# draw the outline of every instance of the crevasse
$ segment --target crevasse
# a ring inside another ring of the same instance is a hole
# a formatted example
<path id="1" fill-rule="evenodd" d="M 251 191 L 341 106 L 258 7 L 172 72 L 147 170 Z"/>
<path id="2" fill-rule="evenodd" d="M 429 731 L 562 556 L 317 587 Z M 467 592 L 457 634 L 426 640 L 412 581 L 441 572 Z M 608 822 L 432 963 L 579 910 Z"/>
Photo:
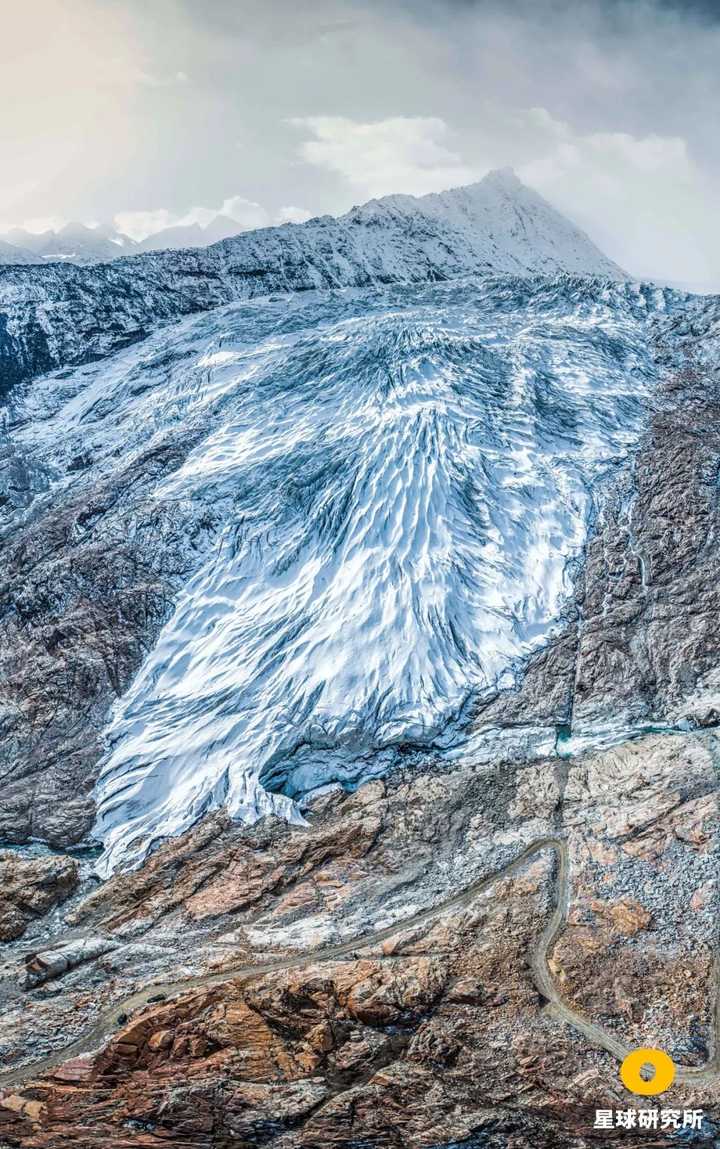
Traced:
<path id="1" fill-rule="evenodd" d="M 527 280 L 500 277 L 477 282 L 364 293 L 336 292 L 296 301 L 230 307 L 154 337 L 154 344 L 123 353 L 121 372 L 110 361 L 94 379 L 92 395 L 79 386 L 55 417 L 71 424 L 94 402 L 97 434 L 130 445 L 170 424 L 203 429 L 198 443 L 179 470 L 158 485 L 159 494 L 223 508 L 224 529 L 183 590 L 146 663 L 114 710 L 97 788 L 97 834 L 106 846 L 100 871 L 138 862 L 157 842 L 186 828 L 209 809 L 224 804 L 236 818 L 251 820 L 270 810 L 298 820 L 297 797 L 333 780 L 348 784 L 389 768 L 401 746 L 425 747 L 436 756 L 462 743 L 469 705 L 479 693 L 510 683 L 521 659 L 547 638 L 568 590 L 566 564 L 581 548 L 605 478 L 627 459 L 642 432 L 655 383 L 647 315 L 667 306 L 668 293 L 567 277 Z"/>

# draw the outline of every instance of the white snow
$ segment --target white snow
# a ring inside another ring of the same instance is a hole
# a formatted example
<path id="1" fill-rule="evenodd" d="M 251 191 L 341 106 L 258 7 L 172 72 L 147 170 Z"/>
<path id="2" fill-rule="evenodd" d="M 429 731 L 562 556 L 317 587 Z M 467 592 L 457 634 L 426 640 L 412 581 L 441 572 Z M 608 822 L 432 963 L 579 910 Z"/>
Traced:
<path id="1" fill-rule="evenodd" d="M 271 810 L 296 821 L 301 815 L 293 799 L 333 780 L 352 782 L 390 768 L 402 744 L 459 752 L 469 705 L 481 692 L 512 681 L 521 659 L 546 639 L 568 590 L 566 561 L 582 547 L 603 479 L 627 457 L 641 434 L 655 381 L 646 316 L 654 295 L 630 285 L 499 278 L 462 284 L 321 295 L 227 307 L 165 331 L 144 344 L 61 380 L 50 377 L 28 391 L 17 439 L 56 473 L 56 483 L 85 483 L 173 428 L 202 433 L 199 443 L 176 473 L 157 483 L 156 496 L 223 510 L 225 528 L 177 599 L 175 610 L 130 689 L 114 709 L 97 790 L 97 834 L 105 844 L 102 871 L 137 862 L 158 840 L 186 829 L 207 809 L 224 804 L 236 818 L 251 820 Z M 63 470 L 79 449 L 92 450 L 94 465 L 78 477 Z"/>

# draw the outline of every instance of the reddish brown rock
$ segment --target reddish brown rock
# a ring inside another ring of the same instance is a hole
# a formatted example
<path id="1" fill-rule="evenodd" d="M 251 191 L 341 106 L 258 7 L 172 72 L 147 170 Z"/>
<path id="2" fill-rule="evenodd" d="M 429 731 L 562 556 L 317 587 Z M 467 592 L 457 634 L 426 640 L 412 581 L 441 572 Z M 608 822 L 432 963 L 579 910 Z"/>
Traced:
<path id="1" fill-rule="evenodd" d="M 547 1008 L 529 964 L 558 896 L 558 852 L 548 847 L 465 903 L 431 911 L 482 875 L 495 873 L 537 839 L 563 838 L 569 857 L 568 916 L 548 954 L 553 981 L 567 1005 L 626 1042 L 665 1046 L 683 1064 L 703 1065 L 711 1051 L 713 886 L 711 851 L 718 839 L 711 805 L 700 800 L 712 792 L 712 733 L 649 738 L 546 767 L 553 775 L 536 810 L 530 800 L 541 767 L 453 768 L 433 777 L 408 771 L 350 794 L 330 794 L 315 806 L 308 827 L 289 827 L 270 821 L 251 828 L 230 827 L 217 816 L 161 849 L 138 874 L 119 875 L 85 902 L 74 918 L 84 938 L 112 929 L 114 951 L 63 976 L 65 994 L 36 1000 L 12 1019 L 13 1032 L 56 1032 L 72 1006 L 93 1011 L 92 979 L 106 962 L 113 976 L 100 984 L 116 1011 L 107 1016 L 104 1049 L 85 1060 L 51 1068 L 40 1080 L 10 1087 L 11 1108 L 0 1108 L 0 1130 L 13 1149 L 150 1149 L 190 1143 L 194 1149 L 249 1149 L 263 1142 L 277 1149 L 427 1149 L 465 1142 L 493 1149 L 550 1149 L 608 1145 L 591 1131 L 594 1109 L 628 1105 L 614 1060 Z M 129 1018 L 116 1019 L 150 960 L 153 981 L 172 981 L 166 1001 L 128 1005 Z M 719 1088 L 712 1083 L 673 1087 L 666 1103 L 715 1111 Z M 183 989 L 183 969 L 199 943 L 215 980 L 205 986 Z M 622 818 L 621 805 L 637 815 L 655 796 L 657 816 Z M 678 821 L 701 828 L 708 841 L 676 833 Z M 648 1144 L 623 1131 L 623 1149 Z M 255 965 L 279 961 L 288 968 L 252 972 Z M 698 911 L 689 902 L 699 888 L 704 894 Z M 37 1122 L 25 1102 L 43 1105 Z"/>
<path id="2" fill-rule="evenodd" d="M 590 907 L 598 918 L 607 922 L 612 929 L 625 936 L 633 936 L 641 930 L 646 930 L 651 926 L 652 916 L 635 900 L 628 898 L 623 898 L 613 902 L 594 900 L 589 901 Z"/>

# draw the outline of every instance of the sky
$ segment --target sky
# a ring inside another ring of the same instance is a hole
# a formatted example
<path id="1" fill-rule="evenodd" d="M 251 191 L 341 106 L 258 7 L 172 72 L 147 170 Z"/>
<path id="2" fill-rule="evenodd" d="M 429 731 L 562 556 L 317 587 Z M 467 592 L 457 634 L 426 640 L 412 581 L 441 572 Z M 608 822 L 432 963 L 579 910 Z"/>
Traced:
<path id="1" fill-rule="evenodd" d="M 17 225 L 39 230 L 71 220 L 111 222 L 137 239 L 174 223 L 207 222 L 220 210 L 247 228 L 342 211 L 373 196 L 396 192 L 419 194 L 471 182 L 496 167 L 513 166 L 519 176 L 587 230 L 602 249 L 634 275 L 720 290 L 720 66 L 720 0 L 502 0 L 192 0 L 3 0 L 3 63 L 0 72 L 0 232 Z"/>

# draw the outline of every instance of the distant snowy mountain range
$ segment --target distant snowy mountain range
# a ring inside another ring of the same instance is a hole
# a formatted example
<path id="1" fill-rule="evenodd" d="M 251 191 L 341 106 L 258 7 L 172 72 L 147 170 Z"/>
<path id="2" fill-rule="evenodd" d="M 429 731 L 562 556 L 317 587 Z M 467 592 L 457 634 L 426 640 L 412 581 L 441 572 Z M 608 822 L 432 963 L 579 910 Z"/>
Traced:
<path id="1" fill-rule="evenodd" d="M 148 251 L 197 247 L 205 247 L 238 233 L 240 226 L 235 219 L 223 215 L 218 215 L 203 227 L 198 224 L 165 228 L 139 242 L 108 224 L 92 227 L 73 221 L 60 229 L 34 233 L 21 228 L 12 229 L 0 236 L 0 264 L 34 264 L 59 261 L 80 264 L 94 264 Z"/>
<path id="2" fill-rule="evenodd" d="M 204 248 L 155 251 L 83 266 L 64 261 L 25 266 L 16 263 L 0 267 L 0 395 L 21 380 L 64 366 L 93 361 L 145 337 L 163 323 L 238 300 L 273 294 L 315 289 L 380 287 L 395 283 L 423 283 L 491 273 L 598 276 L 615 280 L 627 279 L 626 274 L 594 245 L 590 238 L 508 170 L 492 172 L 477 184 L 423 197 L 393 195 L 358 206 L 339 218 L 329 216 L 242 233 Z"/>
<path id="3" fill-rule="evenodd" d="M 419 198 L 408 195 L 391 195 L 354 208 L 339 220 L 351 225 L 396 226 L 402 219 L 420 218 L 443 223 L 467 235 L 475 251 L 482 234 L 488 241 L 486 254 L 491 258 L 514 255 L 526 263 L 528 239 L 536 246 L 534 263 L 545 253 L 550 259 L 568 260 L 568 270 L 585 270 L 588 264 L 617 269 L 606 260 L 586 236 L 557 213 L 539 195 L 523 185 L 510 169 L 491 172 L 483 181 L 467 187 Z M 239 222 L 220 213 L 204 227 L 197 224 L 165 228 L 139 242 L 108 224 L 91 227 L 74 221 L 60 229 L 34 233 L 17 227 L 0 235 L 0 264 L 33 264 L 49 262 L 92 264 L 152 251 L 207 247 L 242 232 Z M 504 246 L 501 254 L 491 241 L 498 230 Z"/>

